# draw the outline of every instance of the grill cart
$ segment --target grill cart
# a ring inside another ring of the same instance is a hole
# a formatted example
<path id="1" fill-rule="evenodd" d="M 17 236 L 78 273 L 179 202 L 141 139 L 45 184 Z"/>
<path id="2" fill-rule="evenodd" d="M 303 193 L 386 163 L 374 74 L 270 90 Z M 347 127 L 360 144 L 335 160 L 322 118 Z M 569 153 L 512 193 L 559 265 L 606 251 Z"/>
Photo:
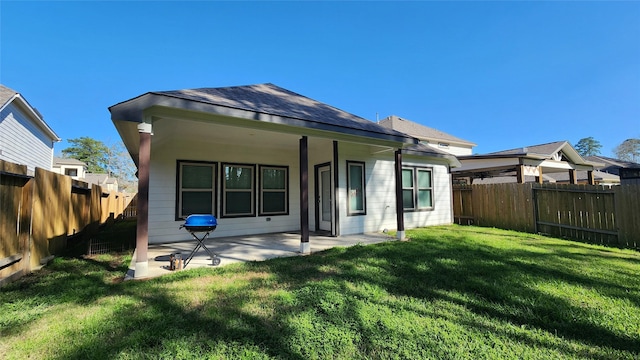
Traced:
<path id="1" fill-rule="evenodd" d="M 180 226 L 180 229 L 185 228 L 197 242 L 196 246 L 187 257 L 184 261 L 184 268 L 185 268 L 199 249 L 202 248 L 208 253 L 212 261 L 212 265 L 216 266 L 220 264 L 220 258 L 218 257 L 208 249 L 204 243 L 204 241 L 208 238 L 209 234 L 215 230 L 217 226 L 217 219 L 213 215 L 203 214 L 192 214 L 187 217 L 184 224 Z M 199 236 L 198 234 L 204 234 Z"/>

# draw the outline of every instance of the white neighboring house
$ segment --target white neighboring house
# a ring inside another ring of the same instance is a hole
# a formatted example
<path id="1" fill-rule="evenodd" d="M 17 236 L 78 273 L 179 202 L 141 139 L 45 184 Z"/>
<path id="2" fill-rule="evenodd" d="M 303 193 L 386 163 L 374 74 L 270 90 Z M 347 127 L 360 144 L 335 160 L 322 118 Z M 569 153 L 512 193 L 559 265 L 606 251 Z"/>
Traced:
<path id="1" fill-rule="evenodd" d="M 409 120 L 399 117 L 395 115 L 391 115 L 377 122 L 383 126 L 409 135 L 420 140 L 420 142 L 439 150 L 458 156 L 472 155 L 473 149 L 477 144 L 467 141 L 433 128 L 425 126 Z"/>
<path id="2" fill-rule="evenodd" d="M 53 165 L 52 170 L 53 172 L 69 176 L 76 180 L 82 180 L 85 176 L 87 167 L 85 163 L 79 160 L 71 158 L 64 158 L 54 157 Z"/>
<path id="3" fill-rule="evenodd" d="M 54 162 L 52 170 L 54 172 L 72 177 L 73 179 L 85 182 L 89 184 L 95 184 L 101 186 L 102 190 L 112 192 L 110 191 L 118 192 L 119 185 L 117 179 L 105 173 L 88 173 L 86 164 L 79 160 L 71 158 L 64 158 L 54 157 Z"/>
<path id="4" fill-rule="evenodd" d="M 33 174 L 36 167 L 51 171 L 55 143 L 61 140 L 52 129 L 47 125 L 42 116 L 35 108 L 31 106 L 21 94 L 3 85 L 0 85 L 0 159 L 11 162 L 26 165 L 29 174 Z"/>

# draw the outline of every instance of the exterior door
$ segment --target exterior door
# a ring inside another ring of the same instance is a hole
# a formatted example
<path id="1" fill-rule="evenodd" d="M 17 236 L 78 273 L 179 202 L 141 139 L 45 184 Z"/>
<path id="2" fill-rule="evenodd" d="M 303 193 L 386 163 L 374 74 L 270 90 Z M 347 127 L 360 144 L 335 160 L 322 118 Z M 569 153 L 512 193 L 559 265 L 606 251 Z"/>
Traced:
<path id="1" fill-rule="evenodd" d="M 322 166 L 317 169 L 316 177 L 318 182 L 317 190 L 318 189 L 316 205 L 316 209 L 318 216 L 318 223 L 317 225 L 319 230 L 331 231 L 332 219 L 332 200 L 331 173 L 330 166 Z"/>

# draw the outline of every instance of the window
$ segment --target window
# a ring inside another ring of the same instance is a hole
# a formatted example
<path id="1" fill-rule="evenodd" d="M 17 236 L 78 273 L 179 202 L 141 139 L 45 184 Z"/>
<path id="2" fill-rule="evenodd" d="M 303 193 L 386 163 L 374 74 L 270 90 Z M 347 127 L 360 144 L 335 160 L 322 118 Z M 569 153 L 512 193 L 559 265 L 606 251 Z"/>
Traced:
<path id="1" fill-rule="evenodd" d="M 347 172 L 348 194 L 348 215 L 366 215 L 365 184 L 365 163 L 352 161 L 347 161 Z"/>
<path id="2" fill-rule="evenodd" d="M 402 175 L 403 208 L 409 211 L 424 210 L 433 208 L 433 197 L 432 174 L 432 169 L 413 167 L 411 168 L 402 168 Z"/>
<path id="3" fill-rule="evenodd" d="M 65 175 L 70 176 L 78 176 L 78 170 L 74 168 L 66 168 L 65 171 Z"/>
<path id="4" fill-rule="evenodd" d="M 278 166 L 264 166 L 260 165 L 260 176 L 259 215 L 284 215 L 288 214 L 288 167 Z"/>
<path id="5" fill-rule="evenodd" d="M 177 219 L 185 218 L 189 215 L 194 214 L 214 214 L 215 204 L 215 195 L 216 163 L 178 161 L 178 162 L 178 170 L 176 216 Z"/>
<path id="6" fill-rule="evenodd" d="M 255 192 L 254 175 L 255 165 L 229 164 L 223 164 L 222 185 L 222 217 L 255 216 Z"/>

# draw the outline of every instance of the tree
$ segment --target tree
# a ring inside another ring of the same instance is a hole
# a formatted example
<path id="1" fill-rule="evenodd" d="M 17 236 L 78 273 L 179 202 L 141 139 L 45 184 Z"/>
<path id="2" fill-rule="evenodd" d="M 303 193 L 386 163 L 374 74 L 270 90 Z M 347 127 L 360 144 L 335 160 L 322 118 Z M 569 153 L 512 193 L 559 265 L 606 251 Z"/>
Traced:
<path id="1" fill-rule="evenodd" d="M 585 138 L 581 138 L 578 142 L 574 147 L 578 153 L 582 156 L 594 156 L 600 154 L 601 145 L 599 141 L 596 140 L 592 137 Z"/>
<path id="2" fill-rule="evenodd" d="M 634 138 L 624 140 L 624 141 L 614 149 L 617 159 L 633 162 L 640 162 L 640 139 Z"/>
<path id="3" fill-rule="evenodd" d="M 87 164 L 87 171 L 91 173 L 107 173 L 110 177 L 114 177 L 118 179 L 119 188 L 123 191 L 136 191 L 136 179 L 135 177 L 136 167 L 121 141 L 107 145 L 101 141 L 88 137 L 79 137 L 81 138 L 67 140 L 72 146 L 62 150 L 63 157 L 73 158 L 82 161 Z"/>
<path id="4" fill-rule="evenodd" d="M 87 166 L 87 171 L 91 173 L 106 173 L 108 168 L 109 154 L 109 149 L 103 142 L 87 137 L 79 137 L 81 138 L 67 140 L 72 146 L 62 150 L 62 153 L 64 157 L 76 159 L 84 162 Z"/>
<path id="5" fill-rule="evenodd" d="M 110 174 L 118 179 L 119 186 L 122 191 L 137 192 L 137 181 L 135 175 L 137 170 L 128 152 L 121 141 L 111 144 L 109 148 L 108 161 L 108 167 Z"/>

